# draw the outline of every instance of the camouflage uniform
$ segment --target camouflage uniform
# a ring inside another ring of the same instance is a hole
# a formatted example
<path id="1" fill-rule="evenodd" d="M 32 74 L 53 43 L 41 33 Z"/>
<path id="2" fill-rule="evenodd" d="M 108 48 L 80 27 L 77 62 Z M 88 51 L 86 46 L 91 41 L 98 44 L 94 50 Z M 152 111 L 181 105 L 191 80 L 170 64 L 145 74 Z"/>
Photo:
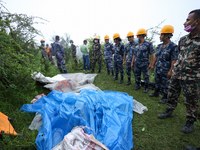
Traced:
<path id="1" fill-rule="evenodd" d="M 178 59 L 178 46 L 172 42 L 170 41 L 163 49 L 163 44 L 159 44 L 157 47 L 156 51 L 155 56 L 157 59 L 155 70 L 155 88 L 157 91 L 161 91 L 163 94 L 167 94 L 168 93 L 169 79 L 168 77 L 167 79 L 167 75 L 171 68 L 172 61 Z"/>
<path id="2" fill-rule="evenodd" d="M 114 52 L 114 64 L 116 75 L 117 78 L 119 72 L 119 70 L 121 75 L 122 79 L 124 76 L 124 72 L 122 64 L 123 64 L 123 59 L 124 49 L 124 45 L 120 43 L 117 45 L 116 43 L 113 48 Z"/>
<path id="3" fill-rule="evenodd" d="M 63 68 L 64 73 L 66 70 L 65 61 L 64 56 L 65 58 L 65 53 L 63 47 L 61 43 L 57 41 L 56 41 L 53 43 L 53 47 L 55 51 L 57 60 L 58 67 L 62 74 L 62 70 Z M 62 68 L 61 67 L 62 64 Z"/>
<path id="4" fill-rule="evenodd" d="M 135 57 L 134 64 L 134 68 L 135 80 L 137 84 L 139 84 L 141 80 L 141 72 L 143 73 L 144 83 L 145 81 L 145 86 L 148 86 L 149 82 L 149 73 L 148 69 L 149 63 L 149 55 L 154 53 L 155 51 L 153 47 L 152 43 L 148 42 L 149 41 L 145 41 L 140 45 L 139 43 L 136 47 L 136 49 L 134 53 Z"/>
<path id="5" fill-rule="evenodd" d="M 112 62 L 113 56 L 113 52 L 112 54 L 113 48 L 113 44 L 109 43 L 107 44 L 105 44 L 104 47 L 104 56 L 107 70 L 109 70 L 113 72 L 114 71 L 113 66 L 113 60 Z"/>
<path id="6" fill-rule="evenodd" d="M 72 54 L 72 56 L 74 60 L 75 64 L 77 64 L 76 51 L 76 47 L 73 43 L 71 46 Z"/>
<path id="7" fill-rule="evenodd" d="M 39 47 L 42 52 L 40 53 L 42 53 L 42 57 L 46 59 L 47 60 L 48 60 L 48 56 L 47 52 L 45 48 L 45 45 L 41 44 L 41 46 Z"/>
<path id="8" fill-rule="evenodd" d="M 136 47 L 138 43 L 134 42 L 131 44 L 129 43 L 125 46 L 124 55 L 126 55 L 126 69 L 127 77 L 130 78 L 131 78 L 131 66 L 132 58 L 135 50 L 135 46 Z"/>
<path id="9" fill-rule="evenodd" d="M 98 44 L 93 44 L 92 57 L 93 57 L 92 62 L 92 70 L 96 69 L 95 68 L 96 63 L 98 60 L 99 70 L 101 70 L 101 63 L 102 55 L 101 44 L 97 43 Z"/>
<path id="10" fill-rule="evenodd" d="M 200 31 L 196 36 L 191 39 L 190 38 L 190 34 L 187 35 L 181 38 L 178 45 L 179 51 L 178 59 L 177 61 L 174 65 L 173 75 L 171 80 L 170 80 L 168 96 L 167 109 L 169 110 L 173 110 L 176 108 L 179 95 L 180 95 L 182 89 L 183 94 L 185 98 L 184 98 L 186 109 L 186 116 L 187 120 L 191 121 L 195 121 L 197 120 L 199 104 L 198 104 L 200 93 Z"/>

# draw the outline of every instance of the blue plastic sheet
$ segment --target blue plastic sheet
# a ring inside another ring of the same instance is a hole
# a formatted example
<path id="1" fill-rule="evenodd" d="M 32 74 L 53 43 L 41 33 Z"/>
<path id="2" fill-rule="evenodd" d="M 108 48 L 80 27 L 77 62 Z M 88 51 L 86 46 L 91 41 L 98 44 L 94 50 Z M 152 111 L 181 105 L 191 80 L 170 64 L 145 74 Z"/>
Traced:
<path id="1" fill-rule="evenodd" d="M 41 98 L 40 100 L 33 104 L 26 104 L 21 107 L 20 111 L 24 110 L 24 112 L 38 112 L 42 114 L 43 118 L 43 123 L 38 134 L 35 142 L 38 149 L 43 150 L 50 150 L 62 141 L 65 135 L 69 133 L 74 127 L 79 126 L 87 126 L 93 130 L 87 130 L 87 134 L 93 134 L 95 138 L 107 146 L 111 150 L 130 150 L 133 146 L 132 117 L 133 119 L 133 98 L 126 93 L 111 91 L 82 90 L 79 95 L 71 92 L 69 93 L 65 93 L 57 91 L 53 91 L 46 96 Z"/>

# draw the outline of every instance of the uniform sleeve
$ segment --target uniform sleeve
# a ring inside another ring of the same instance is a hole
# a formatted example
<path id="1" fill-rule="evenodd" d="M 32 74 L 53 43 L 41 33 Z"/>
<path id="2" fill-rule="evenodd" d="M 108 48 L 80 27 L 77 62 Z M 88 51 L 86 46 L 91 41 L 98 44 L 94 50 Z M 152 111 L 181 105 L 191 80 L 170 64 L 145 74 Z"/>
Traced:
<path id="1" fill-rule="evenodd" d="M 160 46 L 158 45 L 156 49 L 155 56 L 156 57 L 158 58 L 158 55 L 160 50 Z"/>
<path id="2" fill-rule="evenodd" d="M 73 48 L 75 54 L 76 52 L 76 46 L 74 44 Z"/>
<path id="3" fill-rule="evenodd" d="M 151 42 L 149 45 L 149 53 L 151 54 L 155 53 L 155 51 L 153 47 L 153 44 Z"/>
<path id="4" fill-rule="evenodd" d="M 178 45 L 178 52 L 180 52 L 180 41 L 182 40 L 179 40 Z"/>
<path id="5" fill-rule="evenodd" d="M 137 51 L 136 47 L 133 54 L 134 55 L 136 56 Z"/>
<path id="6" fill-rule="evenodd" d="M 64 57 L 65 57 L 65 53 L 62 45 L 61 42 L 59 46 Z"/>
<path id="7" fill-rule="evenodd" d="M 94 45 L 93 43 L 92 50 L 92 57 L 94 57 Z"/>
<path id="8" fill-rule="evenodd" d="M 114 49 L 112 48 L 114 48 L 112 43 L 111 45 L 111 49 L 113 52 Z"/>
<path id="9" fill-rule="evenodd" d="M 99 44 L 100 46 L 100 52 L 102 56 L 102 48 L 101 44 Z"/>
<path id="10" fill-rule="evenodd" d="M 178 59 L 179 49 L 178 51 L 178 46 L 176 45 L 174 46 L 173 47 L 171 54 L 171 60 L 177 60 Z"/>
<path id="11" fill-rule="evenodd" d="M 124 45 L 122 43 L 121 47 L 122 55 L 123 55 L 125 50 L 124 49 Z"/>
<path id="12" fill-rule="evenodd" d="M 124 51 L 124 55 L 127 55 L 127 46 L 125 46 Z"/>
<path id="13" fill-rule="evenodd" d="M 54 51 L 56 52 L 57 51 L 57 47 L 55 41 L 53 44 Z"/>

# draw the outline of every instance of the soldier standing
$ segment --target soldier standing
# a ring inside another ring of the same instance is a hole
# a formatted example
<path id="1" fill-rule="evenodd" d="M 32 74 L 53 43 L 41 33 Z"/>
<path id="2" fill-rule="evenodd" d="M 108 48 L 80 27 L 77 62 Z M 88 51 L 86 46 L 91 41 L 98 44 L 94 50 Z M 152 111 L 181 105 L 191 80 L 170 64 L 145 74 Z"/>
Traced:
<path id="1" fill-rule="evenodd" d="M 65 64 L 65 59 L 66 59 L 64 50 L 62 44 L 58 41 L 60 40 L 59 36 L 57 36 L 55 37 L 56 41 L 53 43 L 53 47 L 56 53 L 56 57 L 58 66 L 58 70 L 59 69 L 61 73 L 67 73 L 66 67 Z M 62 65 L 62 69 L 61 67 Z"/>
<path id="2" fill-rule="evenodd" d="M 182 91 L 185 98 L 184 98 L 186 109 L 186 119 L 187 119 L 186 123 L 182 129 L 183 133 L 190 133 L 193 131 L 194 127 L 194 122 L 197 121 L 199 104 L 198 103 L 200 96 L 200 9 L 196 10 L 194 10 L 190 12 L 184 24 L 185 28 L 184 30 L 188 32 L 189 32 L 189 34 L 180 38 L 178 45 L 179 52 L 178 59 L 174 66 L 172 77 L 170 81 L 168 95 L 167 107 L 165 112 L 158 115 L 159 119 L 164 119 L 169 117 L 173 117 L 173 110 L 176 108 L 178 99 L 182 89 Z"/>
<path id="3" fill-rule="evenodd" d="M 146 41 L 144 38 L 146 35 L 147 34 L 145 29 L 139 29 L 137 33 L 137 36 L 139 44 L 136 47 L 136 49 L 133 56 L 132 61 L 131 67 L 133 68 L 134 65 L 135 82 L 136 80 L 135 90 L 136 90 L 140 89 L 141 75 L 141 71 L 143 74 L 144 81 L 145 85 L 145 90 L 144 88 L 143 92 L 146 93 L 148 92 L 149 78 L 149 73 L 148 69 L 153 69 L 153 65 L 152 65 L 154 57 L 154 53 L 155 51 L 151 42 Z M 149 55 L 151 55 L 151 61 L 149 65 L 149 62 Z"/>
<path id="4" fill-rule="evenodd" d="M 161 33 L 160 37 L 160 41 L 164 43 L 158 45 L 156 51 L 153 64 L 154 66 L 156 63 L 155 72 L 155 89 L 154 93 L 148 95 L 151 97 L 157 97 L 159 96 L 159 92 L 163 94 L 163 96 L 159 103 L 166 103 L 167 99 L 167 95 L 168 91 L 169 81 L 172 75 L 172 71 L 174 66 L 174 64 L 178 58 L 178 46 L 169 40 L 173 36 L 174 30 L 173 26 L 169 25 L 167 25 L 163 27 L 160 32 Z"/>
<path id="5" fill-rule="evenodd" d="M 41 48 L 42 54 L 42 58 L 46 58 L 44 59 L 48 60 L 48 55 L 45 48 L 45 40 L 42 39 L 40 42 L 41 42 L 41 44 L 39 48 L 40 50 Z"/>
<path id="6" fill-rule="evenodd" d="M 76 46 L 72 43 L 74 43 L 73 40 L 70 40 L 71 48 L 72 53 L 72 57 L 76 65 L 77 65 L 76 51 Z"/>
<path id="7" fill-rule="evenodd" d="M 99 40 L 99 36 L 95 36 L 94 40 L 93 43 L 94 41 L 92 52 L 92 71 L 90 72 L 94 73 L 95 66 L 97 61 L 98 61 L 99 68 L 99 72 L 98 73 L 102 72 L 101 71 L 101 67 L 102 53 L 101 45 Z"/>
<path id="8" fill-rule="evenodd" d="M 125 47 L 123 61 L 123 67 L 125 64 L 125 59 L 126 61 L 126 71 L 128 79 L 128 83 L 127 81 L 126 85 L 130 85 L 131 83 L 131 72 L 132 68 L 131 70 L 131 65 L 133 54 L 135 50 L 135 48 L 137 44 L 138 43 L 134 42 L 134 36 L 133 32 L 129 32 L 127 35 L 128 40 L 129 42 Z"/>
<path id="9" fill-rule="evenodd" d="M 107 71 L 107 75 L 110 75 L 110 70 L 112 74 L 111 77 L 114 77 L 113 60 L 112 62 L 113 56 L 113 52 L 114 54 L 113 48 L 113 44 L 111 43 L 109 43 L 109 36 L 107 35 L 103 38 L 105 39 L 104 50 L 104 55 Z"/>
<path id="10" fill-rule="evenodd" d="M 114 51 L 114 64 L 116 76 L 113 80 L 116 81 L 114 80 L 118 80 L 118 76 L 119 70 L 121 75 L 121 79 L 119 83 L 120 84 L 124 83 L 123 82 L 124 72 L 123 67 L 122 63 L 123 65 L 123 58 L 124 50 L 124 46 L 125 45 L 121 44 L 121 39 L 119 34 L 117 33 L 116 32 L 113 36 L 113 37 L 115 44 L 113 49 Z"/>

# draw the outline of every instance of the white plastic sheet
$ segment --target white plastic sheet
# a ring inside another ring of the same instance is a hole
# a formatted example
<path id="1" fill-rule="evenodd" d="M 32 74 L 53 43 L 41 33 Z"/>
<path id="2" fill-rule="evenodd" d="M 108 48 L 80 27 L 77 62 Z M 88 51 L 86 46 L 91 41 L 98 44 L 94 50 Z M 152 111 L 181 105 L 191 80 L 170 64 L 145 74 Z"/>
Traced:
<path id="1" fill-rule="evenodd" d="M 79 127 L 76 127 L 72 129 L 72 131 L 65 136 L 62 142 L 61 142 L 51 150 L 108 150 L 108 148 L 100 142 L 94 138 L 93 134 L 89 135 L 85 133 L 84 133 L 83 129 Z"/>
<path id="2" fill-rule="evenodd" d="M 142 104 L 139 102 L 133 99 L 133 105 L 134 103 L 133 107 L 134 105 L 133 110 L 135 112 L 136 112 L 140 114 L 142 114 L 146 111 L 148 111 L 147 107 Z"/>
<path id="3" fill-rule="evenodd" d="M 91 74 L 77 73 L 59 74 L 51 78 L 52 77 L 46 77 L 42 74 L 40 72 L 38 73 L 34 72 L 32 76 L 34 80 L 47 84 L 43 87 L 50 89 L 51 90 L 55 90 L 65 92 L 74 92 L 76 93 L 83 89 L 86 89 L 101 90 L 93 84 L 95 78 L 97 74 Z"/>
<path id="4" fill-rule="evenodd" d="M 50 89 L 51 90 L 55 90 L 65 92 L 73 92 L 78 93 L 83 89 L 90 89 L 102 91 L 101 90 L 93 84 L 95 78 L 97 74 L 91 74 L 77 73 L 59 74 L 53 77 L 45 77 L 43 74 L 35 72 L 32 75 L 33 79 L 42 83 L 46 83 L 47 84 L 43 87 Z M 138 112 L 136 113 L 142 114 L 146 111 L 148 111 L 147 107 L 142 104 L 139 102 L 133 99 L 134 105 L 133 111 Z"/>

